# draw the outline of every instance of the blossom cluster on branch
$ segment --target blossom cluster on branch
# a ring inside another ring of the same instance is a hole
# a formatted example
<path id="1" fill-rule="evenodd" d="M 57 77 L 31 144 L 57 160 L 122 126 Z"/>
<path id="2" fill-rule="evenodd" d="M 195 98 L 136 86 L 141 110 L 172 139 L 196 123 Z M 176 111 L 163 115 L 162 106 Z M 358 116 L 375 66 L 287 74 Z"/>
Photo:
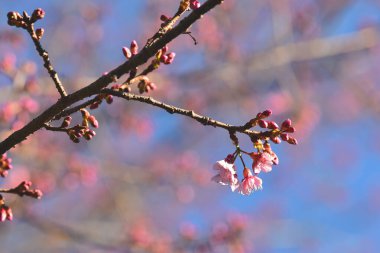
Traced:
<path id="1" fill-rule="evenodd" d="M 106 72 L 97 80 L 83 88 L 70 94 L 67 93 L 50 60 L 48 52 L 42 47 L 41 42 L 44 32 L 43 28 L 34 29 L 35 22 L 45 17 L 45 11 L 36 8 L 30 17 L 25 11 L 21 14 L 13 11 L 8 13 L 8 24 L 26 30 L 30 36 L 37 50 L 43 61 L 44 66 L 52 80 L 60 96 L 59 100 L 23 127 L 13 133 L 0 143 L 0 152 L 3 153 L 0 163 L 0 175 L 4 177 L 12 167 L 10 164 L 11 160 L 4 153 L 23 141 L 37 130 L 44 129 L 48 131 L 66 133 L 72 142 L 79 144 L 81 137 L 89 141 L 96 136 L 94 129 L 99 127 L 99 123 L 94 114 L 87 111 L 97 109 L 104 99 L 107 104 L 112 104 L 115 97 L 127 100 L 133 100 L 160 108 L 172 114 L 180 114 L 190 118 L 202 124 L 220 128 L 226 130 L 235 147 L 235 151 L 225 159 L 216 163 L 213 168 L 219 173 L 211 179 L 223 185 L 229 185 L 233 191 L 237 190 L 241 194 L 247 195 L 254 191 L 262 188 L 262 180 L 257 176 L 261 172 L 269 172 L 278 162 L 277 155 L 272 151 L 269 141 L 277 144 L 282 141 L 292 144 L 297 144 L 297 140 L 288 134 L 296 131 L 290 120 L 286 120 L 279 127 L 275 122 L 266 120 L 271 114 L 270 110 L 258 113 L 255 118 L 242 125 L 235 126 L 198 114 L 192 110 L 183 109 L 140 94 L 151 92 L 157 88 L 156 84 L 149 79 L 148 75 L 159 68 L 161 64 L 168 65 L 173 63 L 176 55 L 174 52 L 169 52 L 168 43 L 182 34 L 187 34 L 196 42 L 188 30 L 190 26 L 204 14 L 223 2 L 222 0 L 208 0 L 202 5 L 197 0 L 181 0 L 177 12 L 170 18 L 164 15 L 160 16 L 162 23 L 157 33 L 147 40 L 146 44 L 140 49 L 137 41 L 133 40 L 128 47 L 122 47 L 122 53 L 125 57 L 126 62 L 113 70 Z M 14 188 L 1 190 L 2 193 L 12 193 L 22 196 L 27 196 L 38 198 L 42 196 L 42 191 L 30 189 L 31 185 L 30 181 L 24 181 Z M 237 133 L 245 134 L 252 142 L 256 152 L 246 152 L 240 148 Z M 11 209 L 7 207 L 1 195 L 1 221 L 13 219 Z M 243 178 L 239 182 L 235 161 L 238 156 L 243 165 Z M 242 154 L 248 155 L 252 160 L 252 170 L 246 166 Z M 73 125 L 73 114 L 81 114 L 81 121 Z M 140 72 L 139 67 L 152 58 L 151 62 Z M 265 131 L 256 131 L 251 129 L 257 126 L 262 127 Z M 181 20 L 184 12 L 192 10 L 189 15 Z M 137 88 L 138 94 L 135 95 L 133 85 Z M 124 82 L 119 80 L 125 75 L 127 76 Z"/>
<path id="2" fill-rule="evenodd" d="M 246 152 L 240 148 L 238 139 L 234 132 L 230 132 L 230 137 L 236 148 L 234 153 L 227 155 L 226 158 L 215 163 L 213 169 L 219 173 L 213 177 L 212 180 L 223 185 L 229 185 L 232 191 L 236 190 L 243 195 L 248 195 L 257 190 L 262 189 L 262 179 L 258 177 L 259 172 L 263 172 L 267 173 L 272 171 L 272 165 L 279 165 L 279 160 L 277 156 L 271 148 L 269 141 L 271 141 L 276 144 L 281 143 L 282 140 L 294 145 L 297 144 L 297 140 L 289 135 L 288 133 L 294 133 L 295 130 L 290 119 L 283 121 L 280 128 L 274 121 L 265 121 L 264 119 L 268 117 L 273 113 L 270 109 L 263 112 L 258 113 L 256 117 L 248 122 L 245 126 L 248 127 L 253 127 L 258 125 L 262 128 L 267 128 L 272 130 L 257 138 L 251 138 L 254 148 L 256 148 L 257 152 Z M 239 181 L 235 161 L 239 157 L 243 167 L 243 177 L 240 183 Z M 247 167 L 242 156 L 242 154 L 248 155 L 252 160 L 252 170 Z"/>

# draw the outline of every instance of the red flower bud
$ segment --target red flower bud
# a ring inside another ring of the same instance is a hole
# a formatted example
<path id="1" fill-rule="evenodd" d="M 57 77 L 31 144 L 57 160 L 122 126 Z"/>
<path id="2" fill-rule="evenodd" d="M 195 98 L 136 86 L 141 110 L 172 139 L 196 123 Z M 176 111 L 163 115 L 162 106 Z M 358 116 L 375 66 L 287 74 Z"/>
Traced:
<path id="1" fill-rule="evenodd" d="M 30 21 L 31 19 L 31 22 L 35 22 L 40 19 L 44 18 L 45 14 L 45 11 L 43 9 L 39 8 L 33 11 Z"/>
<path id="2" fill-rule="evenodd" d="M 132 55 L 136 55 L 138 52 L 138 45 L 136 41 L 134 39 L 131 43 L 130 48 L 130 52 L 131 50 Z"/>
<path id="3" fill-rule="evenodd" d="M 167 45 L 165 46 L 161 49 L 161 53 L 164 54 L 168 51 L 169 47 Z"/>
<path id="4" fill-rule="evenodd" d="M 66 117 L 65 118 L 61 125 L 61 128 L 67 128 L 71 123 L 72 117 L 68 116 Z"/>
<path id="5" fill-rule="evenodd" d="M 160 20 L 164 22 L 170 19 L 169 17 L 163 14 L 163 15 L 160 16 Z"/>
<path id="6" fill-rule="evenodd" d="M 105 99 L 108 104 L 111 104 L 113 101 L 113 96 L 111 95 L 107 95 Z"/>
<path id="7" fill-rule="evenodd" d="M 191 0 L 190 3 L 190 8 L 194 10 L 198 9 L 200 6 L 201 5 L 199 1 L 195 0 Z"/>
<path id="8" fill-rule="evenodd" d="M 281 139 L 278 137 L 272 137 L 270 138 L 273 143 L 277 144 L 281 143 Z"/>
<path id="9" fill-rule="evenodd" d="M 258 125 L 262 128 L 268 128 L 268 122 L 264 120 L 260 119 L 259 121 L 258 119 Z"/>
<path id="10" fill-rule="evenodd" d="M 44 33 L 44 29 L 42 28 L 37 28 L 39 29 L 35 29 L 37 30 L 35 31 L 37 39 L 40 40 L 42 37 Z"/>
<path id="11" fill-rule="evenodd" d="M 271 129 L 275 130 L 273 129 L 278 129 L 278 127 L 277 123 L 276 123 L 273 121 L 267 121 L 268 125 L 267 129 L 268 128 Z"/>
<path id="12" fill-rule="evenodd" d="M 92 115 L 88 118 L 88 120 L 93 127 L 98 128 L 99 126 L 99 124 L 96 118 Z"/>
<path id="13" fill-rule="evenodd" d="M 166 55 L 167 57 L 167 58 L 164 63 L 165 64 L 171 64 L 173 62 L 176 55 L 174 52 L 172 52 Z"/>
<path id="14" fill-rule="evenodd" d="M 291 137 L 289 137 L 289 140 L 287 140 L 288 143 L 293 145 L 297 145 L 298 143 L 298 142 L 295 138 Z"/>
<path id="15" fill-rule="evenodd" d="M 288 141 L 289 139 L 289 135 L 285 133 L 281 133 L 280 136 L 283 141 Z"/>
<path id="16" fill-rule="evenodd" d="M 285 120 L 283 123 L 282 121 L 281 129 L 284 130 L 288 129 L 291 125 L 292 123 L 290 119 Z"/>
<path id="17" fill-rule="evenodd" d="M 263 117 L 269 117 L 272 113 L 272 111 L 268 109 L 268 110 L 263 111 L 262 114 Z"/>
<path id="18" fill-rule="evenodd" d="M 127 47 L 123 47 L 122 50 L 124 56 L 128 59 L 130 59 L 132 56 L 132 54 L 129 48 Z"/>
<path id="19" fill-rule="evenodd" d="M 288 128 L 284 131 L 290 133 L 294 133 L 296 131 L 294 127 L 292 126 Z"/>
<path id="20" fill-rule="evenodd" d="M 89 108 L 92 109 L 90 110 L 97 109 L 99 106 L 100 102 L 95 102 L 91 104 Z"/>

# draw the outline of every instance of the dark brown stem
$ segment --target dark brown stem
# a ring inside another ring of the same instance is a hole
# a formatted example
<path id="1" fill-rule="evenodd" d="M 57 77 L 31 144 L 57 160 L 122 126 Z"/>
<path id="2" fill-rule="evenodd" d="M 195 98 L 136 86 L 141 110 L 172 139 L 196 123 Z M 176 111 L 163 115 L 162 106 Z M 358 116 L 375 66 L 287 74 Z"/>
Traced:
<path id="1" fill-rule="evenodd" d="M 65 128 L 58 127 L 54 127 L 47 124 L 44 124 L 44 127 L 46 130 L 58 132 L 68 132 L 69 129 Z"/>
<path id="2" fill-rule="evenodd" d="M 204 14 L 219 4 L 223 2 L 223 0 L 208 0 L 199 8 L 191 13 L 186 17 L 176 26 L 163 35 L 148 47 L 144 47 L 140 52 L 129 60 L 87 86 L 73 93 L 63 97 L 18 131 L 16 131 L 0 143 L 0 154 L 4 153 L 27 138 L 27 137 L 43 127 L 45 123 L 49 122 L 57 115 L 67 108 L 83 99 L 97 94 L 104 88 L 114 80 L 114 75 L 118 78 L 127 73 L 132 69 L 143 64 L 159 50 L 175 38 L 184 32 Z"/>
<path id="3" fill-rule="evenodd" d="M 43 49 L 41 44 L 38 39 L 35 32 L 33 23 L 29 23 L 26 28 L 34 44 L 37 51 L 42 58 L 44 62 L 44 66 L 54 83 L 57 89 L 61 96 L 62 97 L 68 96 L 59 78 L 57 73 L 54 69 L 50 61 L 50 59 L 47 51 Z"/>
<path id="4" fill-rule="evenodd" d="M 258 138 L 256 139 L 265 138 L 271 136 L 272 131 L 261 132 L 249 130 L 242 126 L 236 126 L 224 123 L 225 122 L 218 121 L 209 117 L 201 115 L 196 113 L 192 110 L 188 110 L 173 106 L 154 99 L 152 97 L 139 95 L 117 91 L 110 89 L 104 89 L 101 93 L 108 94 L 128 100 L 132 100 L 141 102 L 155 106 L 163 109 L 171 114 L 180 114 L 191 118 L 197 121 L 202 124 L 225 129 L 230 132 L 239 132 L 247 135 L 253 138 Z"/>

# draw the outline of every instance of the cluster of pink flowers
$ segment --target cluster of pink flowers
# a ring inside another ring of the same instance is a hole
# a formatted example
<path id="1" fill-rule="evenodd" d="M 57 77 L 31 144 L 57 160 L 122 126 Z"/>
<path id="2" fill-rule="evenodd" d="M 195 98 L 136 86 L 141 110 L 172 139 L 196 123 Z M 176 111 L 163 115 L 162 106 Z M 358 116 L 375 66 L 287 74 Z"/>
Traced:
<path id="1" fill-rule="evenodd" d="M 295 130 L 290 119 L 283 121 L 280 128 L 274 121 L 263 120 L 272 114 L 271 110 L 267 110 L 257 114 L 255 118 L 252 119 L 243 126 L 246 129 L 257 126 L 269 129 L 269 131 L 262 133 L 262 136 L 257 139 L 251 139 L 257 151 L 249 153 L 240 149 L 238 139 L 235 134 L 230 134 L 230 137 L 236 147 L 235 153 L 229 155 L 223 160 L 216 162 L 213 168 L 219 173 L 212 178 L 212 180 L 223 185 L 229 185 L 232 191 L 236 190 L 243 195 L 248 195 L 254 191 L 262 189 L 262 179 L 258 177 L 258 174 L 262 172 L 267 173 L 272 171 L 272 166 L 279 164 L 279 160 L 276 154 L 272 150 L 268 141 L 271 141 L 276 144 L 280 143 L 282 140 L 294 145 L 297 144 L 297 140 L 294 138 L 288 135 L 288 133 L 294 133 Z M 236 167 L 234 163 L 237 157 L 239 157 L 244 167 L 243 172 L 243 178 L 239 183 Z M 246 167 L 246 166 L 241 154 L 249 155 L 252 160 L 252 169 Z"/>
<path id="2" fill-rule="evenodd" d="M 228 155 L 226 159 L 219 161 L 215 163 L 213 168 L 219 173 L 213 177 L 212 180 L 223 185 L 229 185 L 232 191 L 236 190 L 240 193 L 244 195 L 248 195 L 252 192 L 257 190 L 262 189 L 262 179 L 257 176 L 261 171 L 266 172 L 270 172 L 272 169 L 272 165 L 276 163 L 273 162 L 275 159 L 278 164 L 278 159 L 276 155 L 275 158 L 270 154 L 265 151 L 261 153 L 252 153 L 250 154 L 253 159 L 252 170 L 254 171 L 254 175 L 248 167 L 244 167 L 243 172 L 243 179 L 239 183 L 236 167 L 233 161 L 231 161 L 231 155 Z"/>

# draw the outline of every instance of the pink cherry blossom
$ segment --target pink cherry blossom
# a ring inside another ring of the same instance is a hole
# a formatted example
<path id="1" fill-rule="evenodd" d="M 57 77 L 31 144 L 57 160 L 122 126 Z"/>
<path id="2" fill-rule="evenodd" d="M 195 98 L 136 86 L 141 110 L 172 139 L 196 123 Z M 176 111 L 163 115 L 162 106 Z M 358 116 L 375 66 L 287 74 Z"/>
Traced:
<path id="1" fill-rule="evenodd" d="M 251 156 L 254 160 L 252 166 L 254 173 L 259 173 L 262 171 L 266 172 L 270 172 L 272 169 L 273 162 L 273 158 L 272 155 L 267 152 L 262 152 L 264 153 L 251 153 Z"/>
<path id="2" fill-rule="evenodd" d="M 232 191 L 235 191 L 239 186 L 239 182 L 237 178 L 237 175 L 235 165 L 229 163 L 224 160 L 219 160 L 221 161 L 216 162 L 213 167 L 214 170 L 218 171 L 219 174 L 215 175 L 211 180 L 212 180 L 223 185 L 230 185 Z"/>
<path id="3" fill-rule="evenodd" d="M 244 168 L 243 175 L 244 173 L 244 178 L 241 183 L 238 189 L 238 192 L 244 195 L 248 195 L 257 190 L 262 189 L 262 179 L 259 178 L 259 177 L 252 175 L 252 173 L 248 168 Z"/>
<path id="4" fill-rule="evenodd" d="M 276 165 L 280 164 L 279 163 L 279 160 L 276 154 L 273 152 L 269 143 L 265 143 L 264 146 L 264 152 L 265 152 L 271 155 L 273 164 Z"/>

